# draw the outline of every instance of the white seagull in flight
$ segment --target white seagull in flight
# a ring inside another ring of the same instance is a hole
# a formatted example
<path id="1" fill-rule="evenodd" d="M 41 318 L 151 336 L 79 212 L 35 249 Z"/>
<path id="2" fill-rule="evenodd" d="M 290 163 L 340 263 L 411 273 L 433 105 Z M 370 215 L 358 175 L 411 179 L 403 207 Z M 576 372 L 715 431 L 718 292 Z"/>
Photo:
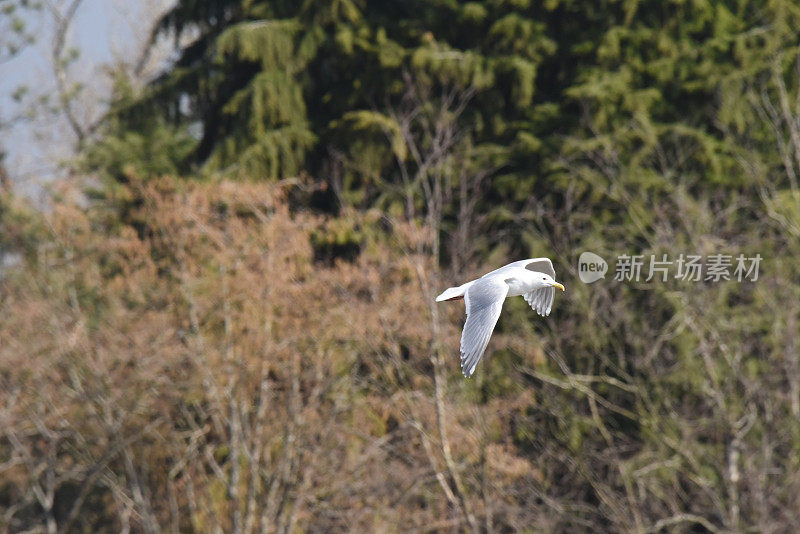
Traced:
<path id="1" fill-rule="evenodd" d="M 514 262 L 486 274 L 482 277 L 459 286 L 449 288 L 436 298 L 436 302 L 464 299 L 467 317 L 461 339 L 461 367 L 466 378 L 471 376 L 486 348 L 502 309 L 503 301 L 508 297 L 522 295 L 528 303 L 539 315 L 546 316 L 550 314 L 556 288 L 565 291 L 564 286 L 555 281 L 555 271 L 549 258 L 533 258 Z"/>

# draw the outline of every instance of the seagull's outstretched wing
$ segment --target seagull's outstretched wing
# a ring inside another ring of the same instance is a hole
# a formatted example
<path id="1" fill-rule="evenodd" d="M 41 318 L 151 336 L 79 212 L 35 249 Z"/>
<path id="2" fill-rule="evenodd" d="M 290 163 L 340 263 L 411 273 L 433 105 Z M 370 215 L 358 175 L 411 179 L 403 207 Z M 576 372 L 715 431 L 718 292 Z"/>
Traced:
<path id="1" fill-rule="evenodd" d="M 555 288 L 551 287 L 546 287 L 527 293 L 523 296 L 526 301 L 540 316 L 549 316 L 554 298 Z"/>
<path id="2" fill-rule="evenodd" d="M 474 282 L 465 293 L 465 300 L 467 317 L 461 339 L 461 364 L 464 375 L 469 378 L 473 373 L 477 364 L 485 350 L 502 309 L 502 305 L 510 289 L 502 277 L 483 277 Z"/>

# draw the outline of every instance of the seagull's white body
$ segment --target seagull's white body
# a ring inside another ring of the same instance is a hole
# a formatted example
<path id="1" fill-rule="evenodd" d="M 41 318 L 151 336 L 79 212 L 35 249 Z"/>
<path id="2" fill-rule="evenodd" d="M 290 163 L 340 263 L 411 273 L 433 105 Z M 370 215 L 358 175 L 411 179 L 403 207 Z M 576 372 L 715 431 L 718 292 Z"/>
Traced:
<path id="1" fill-rule="evenodd" d="M 464 376 L 470 377 L 484 352 L 501 312 L 503 301 L 508 297 L 522 295 L 529 304 L 539 315 L 546 316 L 550 314 L 556 287 L 564 291 L 564 286 L 554 280 L 555 274 L 551 261 L 547 258 L 532 258 L 511 263 L 488 273 L 480 278 L 446 290 L 436 298 L 437 302 L 460 299 L 465 299 L 467 319 L 461 336 L 461 363 Z"/>

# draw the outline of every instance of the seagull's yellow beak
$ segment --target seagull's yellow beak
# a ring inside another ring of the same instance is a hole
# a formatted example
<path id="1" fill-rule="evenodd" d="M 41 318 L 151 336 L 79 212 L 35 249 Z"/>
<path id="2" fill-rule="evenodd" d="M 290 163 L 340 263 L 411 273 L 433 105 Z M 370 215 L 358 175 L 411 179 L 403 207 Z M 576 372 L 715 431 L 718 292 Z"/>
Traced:
<path id="1" fill-rule="evenodd" d="M 559 289 L 563 291 L 565 291 L 565 287 L 562 284 L 555 282 L 551 284 L 554 287 Z"/>

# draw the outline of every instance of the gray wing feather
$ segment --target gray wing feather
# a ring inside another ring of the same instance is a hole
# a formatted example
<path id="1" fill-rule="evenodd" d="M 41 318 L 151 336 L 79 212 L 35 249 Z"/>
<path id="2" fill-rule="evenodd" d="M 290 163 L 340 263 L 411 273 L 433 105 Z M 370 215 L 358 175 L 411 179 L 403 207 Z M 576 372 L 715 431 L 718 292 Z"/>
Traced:
<path id="1" fill-rule="evenodd" d="M 501 267 L 483 276 L 485 277 L 489 277 L 493 275 L 500 274 L 507 270 L 511 270 L 517 268 L 525 268 L 532 271 L 543 272 L 555 278 L 555 272 L 551 261 L 547 258 L 529 258 L 531 259 L 520 260 Z"/>
<path id="2" fill-rule="evenodd" d="M 550 276 L 555 279 L 555 271 L 553 267 L 552 262 L 547 258 L 533 258 L 535 259 L 522 260 L 525 264 L 525 268 L 532 271 L 538 272 L 542 272 Z"/>
<path id="3" fill-rule="evenodd" d="M 502 278 L 494 277 L 480 279 L 470 286 L 465 294 L 465 300 L 467 317 L 461 337 L 461 363 L 463 374 L 467 377 L 472 375 L 478 362 L 483 354 L 486 348 L 502 309 L 502 305 L 508 293 L 508 286 Z"/>

